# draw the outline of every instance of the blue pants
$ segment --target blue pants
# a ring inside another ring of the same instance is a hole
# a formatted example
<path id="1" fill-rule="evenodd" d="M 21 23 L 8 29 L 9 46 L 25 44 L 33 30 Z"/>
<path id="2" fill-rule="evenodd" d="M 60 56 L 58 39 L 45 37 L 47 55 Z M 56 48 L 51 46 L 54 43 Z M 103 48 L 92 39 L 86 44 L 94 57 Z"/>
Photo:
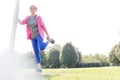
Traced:
<path id="1" fill-rule="evenodd" d="M 34 52 L 37 64 L 38 63 L 42 62 L 41 61 L 41 53 L 40 55 L 41 50 L 43 50 L 47 47 L 48 43 L 49 42 L 43 42 L 43 40 L 41 36 L 39 34 L 36 38 L 32 39 L 31 38 L 32 45 Z"/>

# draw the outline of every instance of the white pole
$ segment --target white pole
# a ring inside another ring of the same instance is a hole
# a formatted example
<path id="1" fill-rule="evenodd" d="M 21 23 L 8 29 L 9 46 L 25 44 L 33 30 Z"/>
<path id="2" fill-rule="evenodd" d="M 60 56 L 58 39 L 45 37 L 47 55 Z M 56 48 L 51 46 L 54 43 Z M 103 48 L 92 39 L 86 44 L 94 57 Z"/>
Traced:
<path id="1" fill-rule="evenodd" d="M 15 42 L 16 31 L 17 27 L 18 19 L 19 9 L 19 5 L 20 1 L 18 0 L 16 0 L 15 11 L 14 10 L 13 21 L 11 33 L 11 37 L 9 47 L 10 50 L 14 50 Z"/>

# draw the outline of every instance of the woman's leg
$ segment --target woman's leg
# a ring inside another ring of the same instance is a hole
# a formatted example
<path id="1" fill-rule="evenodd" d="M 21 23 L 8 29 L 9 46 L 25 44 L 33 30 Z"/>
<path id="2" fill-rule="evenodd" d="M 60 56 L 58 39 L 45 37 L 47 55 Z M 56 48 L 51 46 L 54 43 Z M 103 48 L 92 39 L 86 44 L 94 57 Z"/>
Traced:
<path id="1" fill-rule="evenodd" d="M 42 47 L 41 45 L 40 50 L 43 50 L 47 47 L 48 43 L 49 42 L 43 42 Z"/>
<path id="2" fill-rule="evenodd" d="M 35 56 L 36 60 L 36 63 L 39 64 L 40 64 L 40 57 L 38 45 L 37 39 L 36 38 L 31 40 L 33 49 L 34 51 Z"/>
<path id="3" fill-rule="evenodd" d="M 40 50 L 44 50 L 48 45 L 48 40 L 47 42 L 43 42 L 43 40 L 41 36 L 39 34 L 37 38 L 38 41 L 38 45 Z"/>
<path id="4" fill-rule="evenodd" d="M 41 72 L 41 66 L 40 61 L 41 63 L 40 53 L 38 45 L 38 40 L 36 38 L 31 40 L 34 52 L 36 60 L 36 64 L 37 62 L 36 67 L 36 71 Z"/>

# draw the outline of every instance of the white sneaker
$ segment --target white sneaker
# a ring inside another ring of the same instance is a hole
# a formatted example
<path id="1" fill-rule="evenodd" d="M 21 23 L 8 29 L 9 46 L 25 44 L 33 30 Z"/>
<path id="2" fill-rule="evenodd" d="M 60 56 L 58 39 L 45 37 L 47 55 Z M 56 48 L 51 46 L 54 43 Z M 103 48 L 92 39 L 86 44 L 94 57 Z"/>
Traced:
<path id="1" fill-rule="evenodd" d="M 37 67 L 36 70 L 36 72 L 42 72 L 42 69 L 39 67 Z"/>

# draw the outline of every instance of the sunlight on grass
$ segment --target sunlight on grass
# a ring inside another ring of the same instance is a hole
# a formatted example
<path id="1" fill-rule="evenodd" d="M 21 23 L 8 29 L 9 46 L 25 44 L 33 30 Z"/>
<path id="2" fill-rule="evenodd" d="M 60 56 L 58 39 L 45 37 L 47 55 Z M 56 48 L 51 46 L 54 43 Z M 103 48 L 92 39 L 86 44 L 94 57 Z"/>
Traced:
<path id="1" fill-rule="evenodd" d="M 65 69 L 44 69 L 43 73 L 42 73 L 46 78 L 47 76 L 48 80 L 119 80 L 120 78 L 119 74 L 120 76 L 120 68 L 118 67 L 104 67 L 102 68 L 79 68 Z"/>

